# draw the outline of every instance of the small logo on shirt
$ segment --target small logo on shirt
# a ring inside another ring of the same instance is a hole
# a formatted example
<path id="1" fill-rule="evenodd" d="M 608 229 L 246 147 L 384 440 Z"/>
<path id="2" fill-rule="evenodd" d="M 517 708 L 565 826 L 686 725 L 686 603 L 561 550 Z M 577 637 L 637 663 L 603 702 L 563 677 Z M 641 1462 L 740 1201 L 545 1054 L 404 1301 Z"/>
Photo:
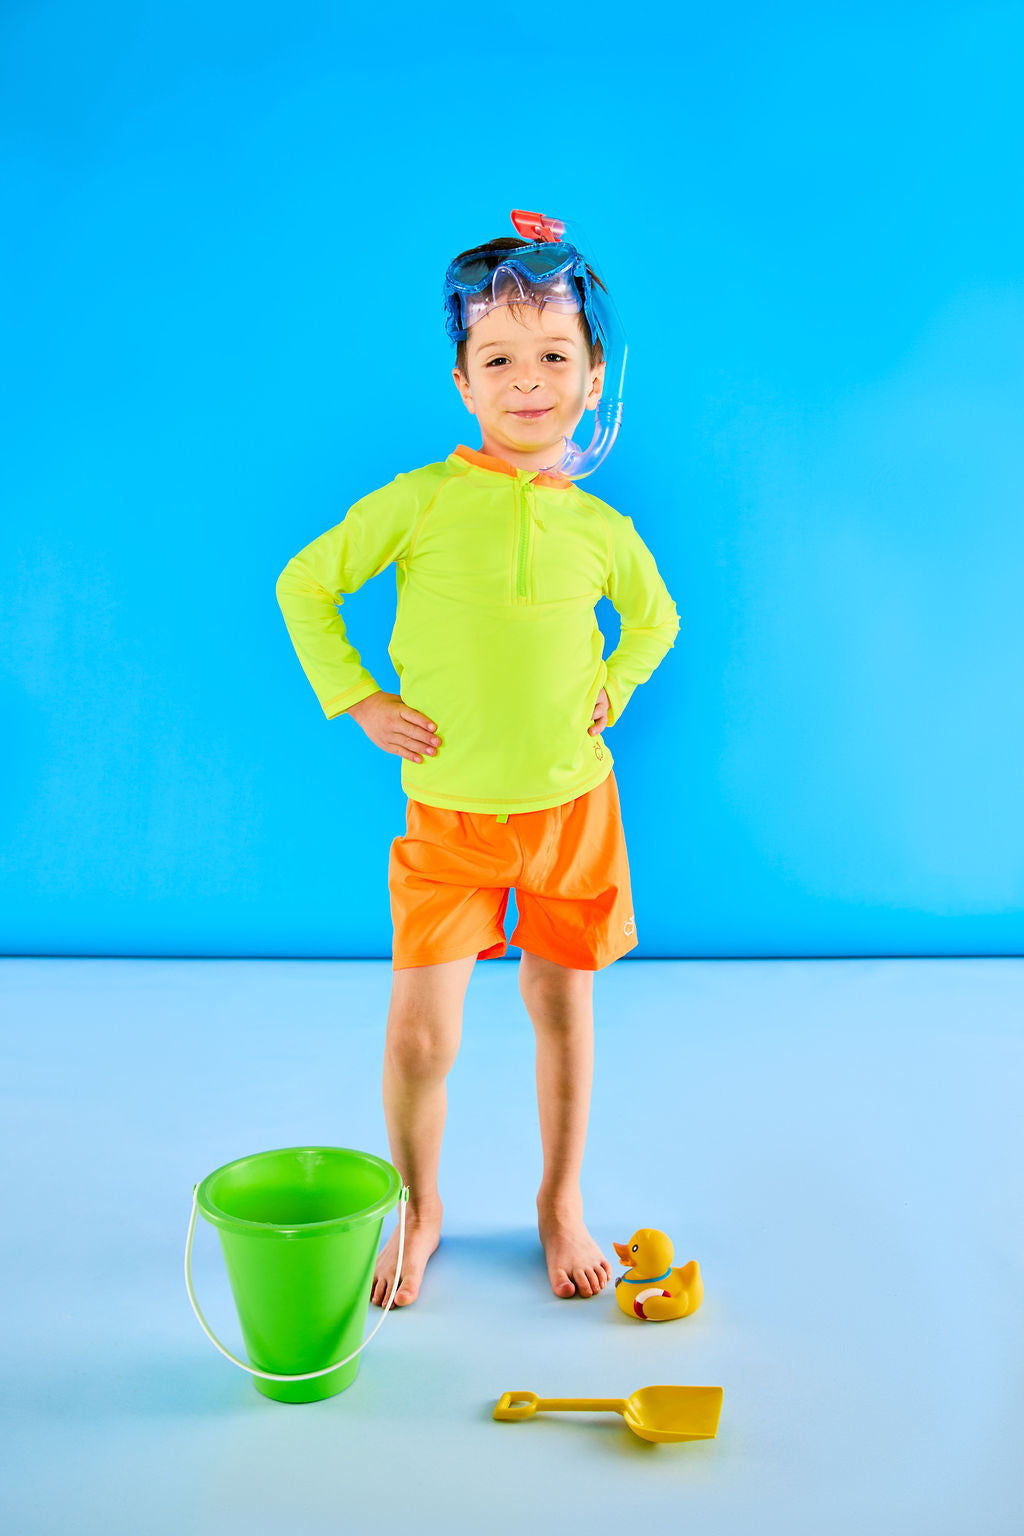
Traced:
<path id="1" fill-rule="evenodd" d="M 598 761 L 603 761 L 604 756 L 605 754 L 599 738 L 592 738 L 595 754 Z"/>
<path id="2" fill-rule="evenodd" d="M 624 934 L 627 936 L 633 936 L 636 932 L 636 928 L 633 914 L 632 913 L 624 925 Z"/>

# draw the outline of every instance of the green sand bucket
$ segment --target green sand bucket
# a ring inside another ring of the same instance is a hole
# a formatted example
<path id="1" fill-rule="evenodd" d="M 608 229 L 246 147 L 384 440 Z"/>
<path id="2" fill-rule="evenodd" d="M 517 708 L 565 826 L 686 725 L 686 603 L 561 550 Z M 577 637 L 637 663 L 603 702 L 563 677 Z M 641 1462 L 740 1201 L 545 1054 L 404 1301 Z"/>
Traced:
<path id="1" fill-rule="evenodd" d="M 185 1254 L 185 1279 L 190 1302 L 204 1331 L 222 1354 L 253 1376 L 257 1391 L 280 1402 L 307 1402 L 332 1396 L 352 1383 L 358 1369 L 360 1351 L 373 1336 L 391 1306 L 401 1277 L 408 1192 L 394 1166 L 376 1156 L 351 1149 L 318 1146 L 283 1149 L 245 1156 L 220 1167 L 195 1186 Z M 191 1278 L 191 1249 L 198 1210 L 218 1231 L 250 1365 L 230 1353 L 212 1333 L 198 1306 Z M 362 1343 L 383 1219 L 401 1198 L 399 1248 L 395 1280 L 378 1324 Z"/>

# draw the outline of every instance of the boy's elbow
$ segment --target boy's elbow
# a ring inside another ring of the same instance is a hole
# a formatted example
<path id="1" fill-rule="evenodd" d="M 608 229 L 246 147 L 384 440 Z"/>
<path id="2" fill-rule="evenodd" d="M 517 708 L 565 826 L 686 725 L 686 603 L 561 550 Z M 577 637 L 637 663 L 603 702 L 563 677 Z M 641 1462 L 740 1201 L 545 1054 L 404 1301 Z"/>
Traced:
<path id="1" fill-rule="evenodd" d="M 282 604 L 282 598 L 292 591 L 294 574 L 292 567 L 293 561 L 289 561 L 276 578 L 275 587 L 275 593 L 278 603 Z"/>

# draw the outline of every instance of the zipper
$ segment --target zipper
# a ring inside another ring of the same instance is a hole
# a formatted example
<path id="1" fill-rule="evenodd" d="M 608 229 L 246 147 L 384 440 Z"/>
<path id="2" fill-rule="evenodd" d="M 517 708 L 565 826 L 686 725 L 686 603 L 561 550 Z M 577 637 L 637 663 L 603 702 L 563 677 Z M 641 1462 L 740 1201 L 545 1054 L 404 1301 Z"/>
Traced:
<path id="1" fill-rule="evenodd" d="M 522 504 L 525 493 L 517 476 L 515 483 L 515 496 L 517 519 L 518 544 L 517 553 L 517 572 L 516 593 L 525 603 L 526 597 L 527 554 L 530 511 Z"/>

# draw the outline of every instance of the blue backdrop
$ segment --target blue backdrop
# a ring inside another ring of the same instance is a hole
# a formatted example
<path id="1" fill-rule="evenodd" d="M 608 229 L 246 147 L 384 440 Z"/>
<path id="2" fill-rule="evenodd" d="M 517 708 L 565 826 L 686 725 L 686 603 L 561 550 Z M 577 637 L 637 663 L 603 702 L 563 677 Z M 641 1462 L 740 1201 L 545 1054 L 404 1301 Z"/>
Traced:
<path id="1" fill-rule="evenodd" d="M 34 4 L 4 6 L 0 68 L 4 194 L 2 540 L 2 950 L 17 954 L 389 956 L 388 843 L 405 828 L 399 758 L 380 753 L 350 719 L 326 721 L 298 664 L 274 598 L 285 561 L 374 486 L 480 439 L 451 382 L 439 282 L 452 253 L 505 232 L 515 205 L 581 221 L 611 284 L 630 339 L 625 420 L 615 452 L 586 486 L 635 519 L 682 616 L 677 645 L 611 733 L 633 874 L 640 956 L 1019 954 L 1024 928 L 1022 532 L 1024 356 L 1019 7 L 928 4 L 568 10 L 550 19 L 500 6 L 464 25 L 396 4 L 353 20 L 346 6 Z M 383 686 L 397 687 L 387 656 L 395 583 L 389 571 L 344 604 L 349 633 Z M 611 649 L 617 617 L 605 601 L 598 614 Z"/>

